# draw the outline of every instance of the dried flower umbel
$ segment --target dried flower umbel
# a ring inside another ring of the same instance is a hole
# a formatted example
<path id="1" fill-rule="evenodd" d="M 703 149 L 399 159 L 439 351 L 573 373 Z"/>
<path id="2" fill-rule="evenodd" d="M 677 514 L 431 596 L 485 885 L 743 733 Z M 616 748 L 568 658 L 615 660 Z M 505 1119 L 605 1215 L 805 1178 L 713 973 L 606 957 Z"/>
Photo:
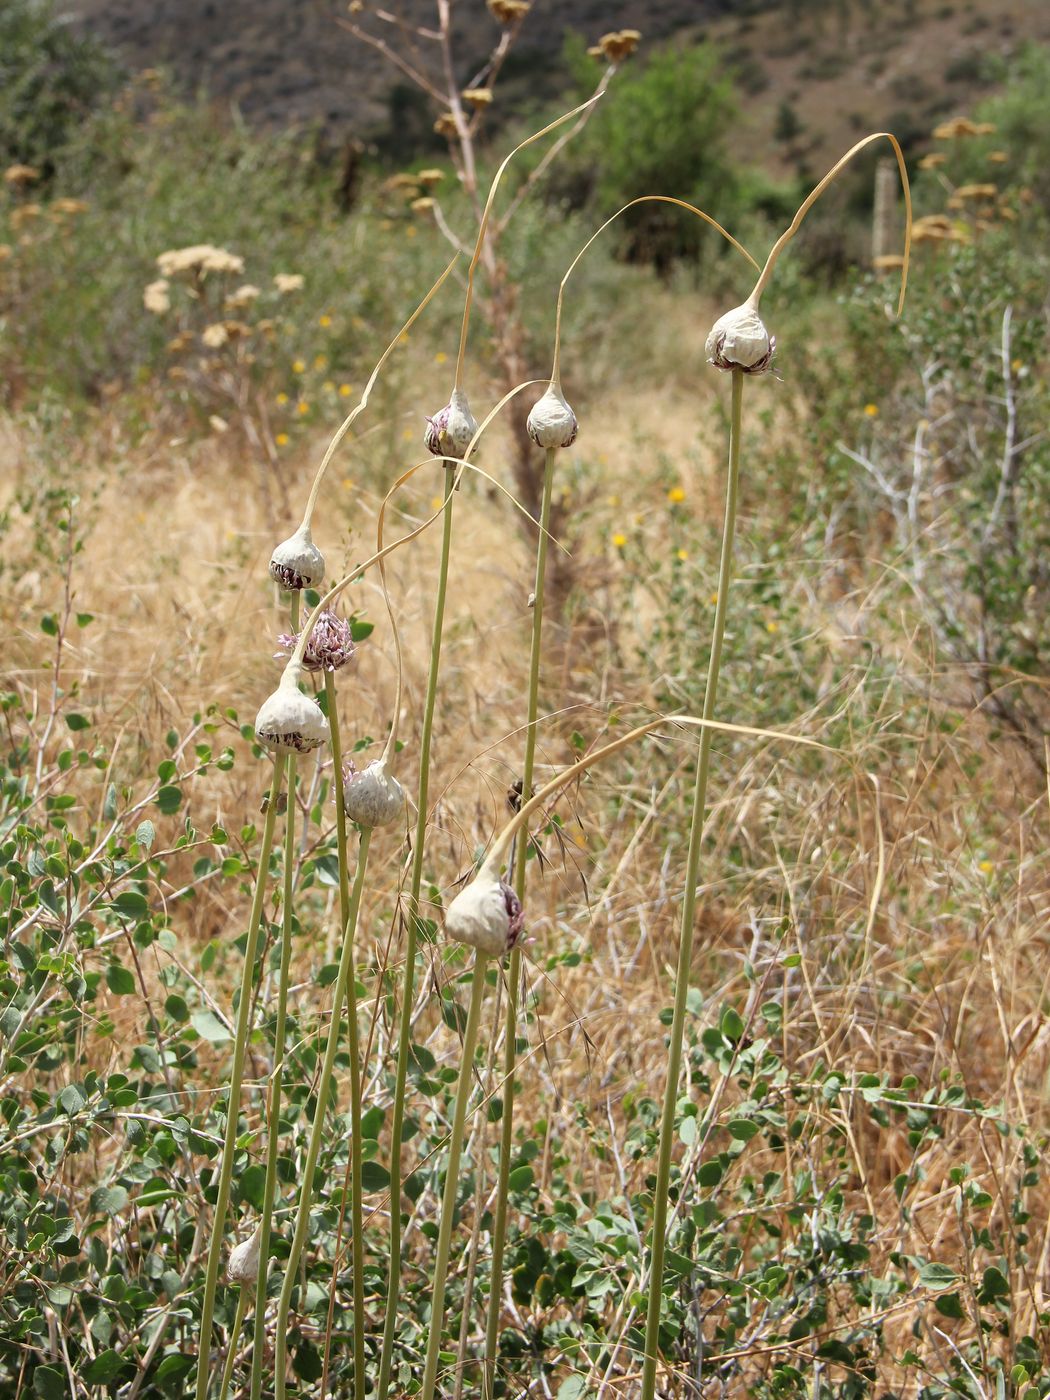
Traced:
<path id="1" fill-rule="evenodd" d="M 352 660 L 356 652 L 351 623 L 340 617 L 332 609 L 325 609 L 318 617 L 308 637 L 302 659 L 303 668 L 310 672 L 335 672 Z M 298 634 L 280 634 L 278 642 L 285 652 L 275 654 L 275 659 L 284 659 L 284 654 L 294 652 L 299 639 Z"/>
<path id="2" fill-rule="evenodd" d="M 316 701 L 298 689 L 300 666 L 290 663 L 278 687 L 259 708 L 255 723 L 255 734 L 258 741 L 277 752 L 304 754 L 320 748 L 330 737 L 329 723 Z"/>
<path id="3" fill-rule="evenodd" d="M 304 522 L 290 537 L 275 548 L 271 557 L 269 568 L 270 575 L 284 589 L 294 591 L 317 585 L 325 578 L 325 559 L 313 541 L 309 525 Z"/>
<path id="4" fill-rule="evenodd" d="M 478 424 L 471 412 L 466 394 L 463 390 L 457 388 L 452 391 L 450 402 L 432 417 L 427 417 L 427 427 L 424 433 L 424 445 L 435 457 L 464 457 L 478 429 Z"/>

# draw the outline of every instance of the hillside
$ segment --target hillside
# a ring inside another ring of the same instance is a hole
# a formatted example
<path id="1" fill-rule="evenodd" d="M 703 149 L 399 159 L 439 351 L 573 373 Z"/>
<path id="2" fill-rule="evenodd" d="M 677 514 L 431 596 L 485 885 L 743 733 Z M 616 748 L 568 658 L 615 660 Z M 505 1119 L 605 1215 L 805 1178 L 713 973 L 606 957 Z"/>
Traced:
<path id="1" fill-rule="evenodd" d="M 1001 79 L 999 64 L 1028 39 L 1050 41 L 1050 7 L 1038 0 L 761 0 L 746 5 L 724 0 L 534 0 L 500 80 L 511 102 L 554 94 L 562 84 L 558 59 L 567 31 L 591 41 L 610 29 L 627 26 L 641 30 L 647 46 L 675 36 L 716 41 L 736 74 L 747 106 L 738 130 L 741 146 L 765 148 L 769 165 L 821 164 L 862 130 L 889 123 L 904 139 L 917 138 L 944 114 L 967 108 Z M 370 135 L 388 124 L 397 75 L 381 56 L 346 31 L 347 9 L 304 0 L 69 0 L 68 10 L 83 26 L 114 47 L 130 67 L 165 66 L 186 89 L 204 89 L 219 101 L 234 103 L 248 121 L 276 126 L 320 121 L 335 138 Z M 453 10 L 457 63 L 465 87 L 502 31 L 481 0 L 460 0 Z M 395 9 L 408 23 L 432 20 L 434 0 L 406 0 Z M 397 31 L 365 12 L 355 18 L 389 37 Z M 421 41 L 421 68 L 433 61 L 434 44 Z"/>

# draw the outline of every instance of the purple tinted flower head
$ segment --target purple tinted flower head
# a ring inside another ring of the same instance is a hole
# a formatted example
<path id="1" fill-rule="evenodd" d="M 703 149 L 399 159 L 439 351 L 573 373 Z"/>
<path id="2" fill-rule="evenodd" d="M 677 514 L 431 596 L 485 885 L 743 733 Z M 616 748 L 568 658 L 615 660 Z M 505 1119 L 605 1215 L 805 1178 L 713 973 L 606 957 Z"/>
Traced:
<path id="1" fill-rule="evenodd" d="M 425 447 L 435 456 L 463 457 L 477 431 L 478 425 L 470 410 L 466 395 L 459 389 L 453 391 L 450 402 L 432 417 L 427 417 L 427 427 L 424 433 Z"/>
<path id="2" fill-rule="evenodd" d="M 310 633 L 303 655 L 303 668 L 310 672 L 335 671 L 353 659 L 356 648 L 352 635 L 351 624 L 330 609 L 325 609 L 320 615 Z M 297 634 L 283 634 L 278 637 L 278 643 L 285 651 L 275 654 L 275 659 L 283 659 L 284 654 L 293 652 L 298 641 Z"/>
<path id="3" fill-rule="evenodd" d="M 520 899 L 512 887 L 505 879 L 501 878 L 499 882 L 501 892 L 503 897 L 508 919 L 508 924 L 506 938 L 506 951 L 510 951 L 515 947 L 524 928 L 525 920 L 524 908 Z"/>

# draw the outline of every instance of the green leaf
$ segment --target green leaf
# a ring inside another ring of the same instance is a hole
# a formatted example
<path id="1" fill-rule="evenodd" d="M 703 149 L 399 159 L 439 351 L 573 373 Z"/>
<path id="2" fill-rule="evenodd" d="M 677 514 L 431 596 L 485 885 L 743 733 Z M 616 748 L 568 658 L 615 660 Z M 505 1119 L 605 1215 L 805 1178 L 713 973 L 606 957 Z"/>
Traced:
<path id="1" fill-rule="evenodd" d="M 169 784 L 161 787 L 158 792 L 156 799 L 156 804 L 162 813 L 166 815 L 173 815 L 178 809 L 182 800 L 182 793 L 179 787 Z"/>
<path id="2" fill-rule="evenodd" d="M 556 1400 L 580 1400 L 586 1393 L 586 1381 L 583 1376 L 574 1374 L 568 1377 L 558 1388 Z"/>
<path id="3" fill-rule="evenodd" d="M 946 1317 L 954 1319 L 963 1320 L 965 1315 L 958 1291 L 940 1295 L 935 1302 L 936 1311 Z"/>
<path id="4" fill-rule="evenodd" d="M 106 969 L 106 982 L 109 989 L 116 995 L 121 996 L 133 994 L 137 988 L 133 971 L 117 963 L 111 963 Z"/>
<path id="5" fill-rule="evenodd" d="M 86 1098 L 78 1085 L 70 1084 L 61 1090 L 57 1097 L 57 1101 L 60 1107 L 71 1116 L 81 1112 L 86 1102 Z"/>
<path id="6" fill-rule="evenodd" d="M 145 820 L 139 824 L 136 833 L 136 840 L 140 847 L 146 850 L 147 852 L 151 850 L 155 840 L 155 828 L 152 822 Z"/>
<path id="7" fill-rule="evenodd" d="M 352 640 L 356 643 L 363 641 L 374 631 L 374 624 L 356 619 L 351 619 L 350 626 Z"/>
<path id="8" fill-rule="evenodd" d="M 534 1182 L 534 1173 L 532 1167 L 528 1165 L 523 1165 L 511 1171 L 508 1178 L 508 1184 L 511 1190 L 520 1191 L 527 1189 Z"/>
<path id="9" fill-rule="evenodd" d="M 130 917 L 138 918 L 149 914 L 149 903 L 145 896 L 138 891 L 126 890 L 118 894 L 113 902 L 114 907 L 122 913 Z"/>
<path id="10" fill-rule="evenodd" d="M 90 1384 L 106 1384 L 115 1378 L 125 1364 L 124 1360 L 118 1352 L 110 1348 L 98 1354 L 83 1371 L 83 1379 Z"/>
<path id="11" fill-rule="evenodd" d="M 263 1165 L 256 1163 L 249 1166 L 242 1172 L 237 1181 L 237 1185 L 242 1198 L 246 1200 L 259 1211 L 263 1210 L 266 1171 Z"/>
<path id="12" fill-rule="evenodd" d="M 154 1378 L 159 1382 L 179 1378 L 188 1372 L 195 1364 L 195 1358 L 191 1355 L 179 1352 L 172 1352 L 165 1356 L 157 1368 Z"/>
<path id="13" fill-rule="evenodd" d="M 191 1023 L 195 1031 L 204 1039 L 216 1044 L 228 1041 L 232 1038 L 229 1030 L 223 1022 L 210 1010 L 206 1009 L 192 1013 Z"/>
<path id="14" fill-rule="evenodd" d="M 713 1160 L 701 1164 L 697 1171 L 697 1180 L 700 1185 L 706 1187 L 713 1187 L 719 1184 L 723 1175 L 723 1167 L 719 1161 Z"/>
<path id="15" fill-rule="evenodd" d="M 981 1289 L 978 1294 L 978 1301 L 982 1304 L 990 1303 L 997 1299 L 1009 1298 L 1011 1292 L 1009 1282 L 1000 1269 L 995 1266 L 990 1266 L 984 1270 Z"/>
<path id="16" fill-rule="evenodd" d="M 721 1016 L 720 1025 L 721 1034 L 728 1040 L 734 1044 L 740 1040 L 744 1033 L 744 1023 L 738 1012 L 733 1007 L 726 1007 Z"/>
<path id="17" fill-rule="evenodd" d="M 372 1192 L 382 1190 L 389 1186 L 390 1180 L 389 1172 L 376 1161 L 364 1161 L 362 1165 L 362 1188 L 366 1191 Z"/>
<path id="18" fill-rule="evenodd" d="M 91 722 L 88 718 L 81 714 L 73 712 L 66 714 L 65 718 L 68 728 L 73 732 L 86 730 L 91 727 Z"/>
<path id="19" fill-rule="evenodd" d="M 68 1382 L 64 1371 L 59 1368 L 50 1366 L 38 1366 L 33 1375 L 33 1394 L 44 1400 L 69 1400 Z"/>
<path id="20" fill-rule="evenodd" d="M 94 1213 L 111 1216 L 120 1212 L 126 1205 L 128 1201 L 128 1192 L 121 1186 L 98 1187 L 91 1195 L 90 1202 L 90 1208 Z"/>
<path id="21" fill-rule="evenodd" d="M 738 1141 L 747 1142 L 753 1139 L 760 1131 L 759 1125 L 752 1120 L 742 1119 L 734 1119 L 729 1122 L 727 1126 L 729 1134 Z"/>
<path id="22" fill-rule="evenodd" d="M 950 1288 L 958 1282 L 958 1276 L 953 1268 L 945 1264 L 936 1262 L 927 1262 L 921 1266 L 919 1273 L 919 1282 L 923 1287 L 933 1290 L 937 1290 Z"/>
<path id="23" fill-rule="evenodd" d="M 40 629 L 46 635 L 54 637 L 58 635 L 59 628 L 55 616 L 48 614 L 42 617 L 40 623 Z"/>

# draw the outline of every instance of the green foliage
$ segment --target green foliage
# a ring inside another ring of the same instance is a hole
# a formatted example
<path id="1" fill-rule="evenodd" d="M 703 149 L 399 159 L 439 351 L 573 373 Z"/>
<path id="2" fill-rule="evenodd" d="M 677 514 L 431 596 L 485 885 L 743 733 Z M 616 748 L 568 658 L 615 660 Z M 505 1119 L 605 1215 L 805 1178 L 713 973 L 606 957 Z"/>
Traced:
<path id="1" fill-rule="evenodd" d="M 20 162 L 49 171 L 72 135 L 114 89 L 118 70 L 112 58 L 94 41 L 77 33 L 70 25 L 57 19 L 50 0 L 0 0 L 0 166 Z"/>
<path id="2" fill-rule="evenodd" d="M 596 214 L 605 219 L 630 200 L 646 194 L 671 193 L 714 214 L 724 225 L 731 225 L 739 209 L 737 175 L 725 134 L 737 114 L 737 101 L 717 51 L 707 44 L 656 50 L 644 60 L 633 58 L 610 86 L 580 141 L 569 151 L 561 181 L 591 177 L 592 201 Z M 664 205 L 642 205 L 624 215 L 620 243 L 628 259 L 649 263 L 665 273 L 678 258 L 695 258 L 702 249 L 714 248 L 714 239 L 695 218 Z M 594 90 L 597 63 L 570 46 L 568 55 L 581 89 Z"/>

